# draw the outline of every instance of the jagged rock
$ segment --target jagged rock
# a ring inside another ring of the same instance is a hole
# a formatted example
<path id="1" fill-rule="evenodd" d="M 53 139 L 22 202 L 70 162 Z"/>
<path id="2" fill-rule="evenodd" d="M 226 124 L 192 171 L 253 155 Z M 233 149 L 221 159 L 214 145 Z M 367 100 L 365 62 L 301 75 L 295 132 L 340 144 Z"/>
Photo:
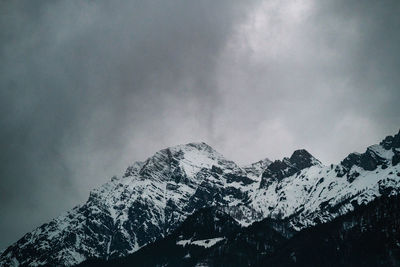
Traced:
<path id="1" fill-rule="evenodd" d="M 300 170 L 311 167 L 312 166 L 316 164 L 319 164 L 320 162 L 312 156 L 309 152 L 304 149 L 299 149 L 301 150 L 296 150 L 292 155 L 289 160 L 292 165 L 299 170 Z"/>
<path id="2" fill-rule="evenodd" d="M 381 142 L 380 143 L 381 146 L 385 148 L 384 149 L 388 150 L 394 148 L 400 148 L 400 129 L 399 131 L 396 135 L 392 136 L 388 136 Z"/>
<path id="3" fill-rule="evenodd" d="M 358 153 L 350 153 L 345 159 L 341 161 L 341 165 L 347 170 L 350 170 L 354 165 L 358 166 L 360 165 L 361 155 Z"/>
<path id="4" fill-rule="evenodd" d="M 277 160 L 271 163 L 265 170 L 262 175 L 261 183 L 260 184 L 260 188 L 266 188 L 274 181 L 279 181 L 286 177 L 288 177 L 306 168 L 308 168 L 314 165 L 320 164 L 321 163 L 310 154 L 310 153 L 303 149 L 294 151 L 290 158 L 285 158 L 282 160 Z"/>
<path id="5" fill-rule="evenodd" d="M 259 161 L 242 167 L 242 168 L 246 173 L 248 177 L 254 180 L 260 181 L 261 177 L 261 176 L 264 171 L 272 162 L 272 161 L 267 158 L 264 159 Z"/>
<path id="6" fill-rule="evenodd" d="M 371 149 L 367 149 L 367 151 L 363 154 L 361 155 L 360 160 L 359 166 L 363 168 L 365 170 L 372 171 L 376 169 L 378 165 L 378 164 L 382 164 L 383 162 L 380 157 L 375 154 Z"/>
<path id="7" fill-rule="evenodd" d="M 400 162 L 400 150 L 394 149 L 393 148 L 393 152 L 394 154 L 392 158 L 392 165 L 395 166 Z"/>

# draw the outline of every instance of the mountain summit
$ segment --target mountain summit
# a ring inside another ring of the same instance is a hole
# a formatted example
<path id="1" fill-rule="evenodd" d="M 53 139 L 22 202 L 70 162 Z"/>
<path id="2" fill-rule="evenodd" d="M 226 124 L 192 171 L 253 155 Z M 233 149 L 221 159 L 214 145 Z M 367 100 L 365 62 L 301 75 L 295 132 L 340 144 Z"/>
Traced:
<path id="1" fill-rule="evenodd" d="M 238 226 L 245 226 L 267 218 L 285 221 L 285 225 L 290 229 L 285 231 L 298 231 L 333 219 L 349 212 L 359 205 L 368 203 L 380 196 L 397 194 L 400 190 L 399 134 L 385 138 L 380 144 L 369 146 L 364 154 L 352 153 L 337 165 L 325 166 L 305 150 L 297 150 L 289 157 L 272 162 L 267 159 L 242 167 L 229 160 L 205 143 L 192 143 L 167 148 L 159 151 L 144 161 L 134 163 L 119 177 L 114 177 L 107 183 L 91 192 L 87 201 L 59 217 L 41 226 L 24 236 L 5 250 L 0 257 L 0 266 L 35 265 L 75 265 L 89 258 L 110 259 L 128 255 L 150 243 L 162 239 L 177 229 L 185 219 L 203 208 L 217 207 L 234 219 Z"/>
<path id="2" fill-rule="evenodd" d="M 279 181 L 286 177 L 292 176 L 294 174 L 304 169 L 309 168 L 314 165 L 319 165 L 322 163 L 312 156 L 309 152 L 304 149 L 300 149 L 295 151 L 294 151 L 290 158 L 285 157 L 283 160 L 277 160 L 273 162 L 267 167 L 263 173 L 261 182 L 260 187 L 268 187 L 274 180 Z"/>

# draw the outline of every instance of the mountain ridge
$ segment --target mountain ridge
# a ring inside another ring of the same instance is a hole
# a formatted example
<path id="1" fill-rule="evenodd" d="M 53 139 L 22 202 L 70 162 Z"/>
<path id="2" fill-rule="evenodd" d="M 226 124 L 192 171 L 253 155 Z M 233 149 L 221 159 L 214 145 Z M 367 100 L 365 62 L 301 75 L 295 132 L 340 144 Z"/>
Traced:
<path id="1" fill-rule="evenodd" d="M 89 258 L 111 258 L 125 256 L 154 241 L 163 238 L 173 231 L 191 214 L 204 207 L 223 206 L 227 211 L 240 225 L 245 226 L 265 218 L 287 219 L 291 228 L 296 231 L 321 223 L 329 221 L 354 209 L 356 205 L 367 203 L 380 196 L 398 194 L 400 187 L 400 169 L 397 158 L 400 154 L 400 132 L 393 136 L 387 137 L 379 144 L 368 147 L 365 153 L 347 157 L 337 165 L 325 166 L 305 150 L 296 150 L 291 157 L 272 162 L 267 159 L 242 167 L 225 157 L 203 142 L 176 146 L 160 150 L 143 162 L 137 162 L 128 167 L 122 176 L 113 178 L 107 183 L 91 191 L 88 200 L 65 214 L 37 228 L 6 249 L 0 256 L 0 264 L 9 265 L 75 265 Z"/>

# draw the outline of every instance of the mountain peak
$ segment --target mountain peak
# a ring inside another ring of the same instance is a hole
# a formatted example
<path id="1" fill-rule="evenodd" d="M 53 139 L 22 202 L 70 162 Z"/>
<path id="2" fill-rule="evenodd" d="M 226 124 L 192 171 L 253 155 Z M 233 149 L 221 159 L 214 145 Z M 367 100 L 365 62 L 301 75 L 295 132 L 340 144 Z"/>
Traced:
<path id="1" fill-rule="evenodd" d="M 204 142 L 189 142 L 191 143 L 187 143 L 186 145 L 200 148 L 211 148 L 211 146 Z"/>
<path id="2" fill-rule="evenodd" d="M 281 180 L 286 177 L 292 176 L 297 172 L 315 165 L 319 165 L 322 163 L 314 157 L 307 151 L 304 149 L 299 149 L 294 151 L 290 158 L 285 157 L 283 160 L 277 160 L 271 163 L 265 170 L 262 175 L 262 179 L 259 187 L 268 187 L 272 181 Z"/>
<path id="3" fill-rule="evenodd" d="M 289 158 L 298 157 L 304 157 L 302 156 L 308 157 L 312 157 L 312 155 L 305 149 L 298 149 L 293 152 L 291 157 Z"/>
<path id="4" fill-rule="evenodd" d="M 182 144 L 166 148 L 167 150 L 174 151 L 197 151 L 203 151 L 212 154 L 217 154 L 221 156 L 223 156 L 221 154 L 216 151 L 216 150 L 206 143 L 204 142 L 189 142 L 191 143 Z"/>
<path id="5" fill-rule="evenodd" d="M 265 158 L 265 159 L 257 161 L 257 162 L 242 166 L 243 170 L 252 178 L 256 180 L 258 180 L 263 172 L 272 162 L 272 161 L 267 158 Z"/>
<path id="6" fill-rule="evenodd" d="M 303 149 L 299 149 L 294 151 L 289 160 L 294 166 L 300 170 L 306 168 L 310 167 L 314 165 L 320 164 L 320 161 L 318 160 L 310 154 L 307 150 Z"/>
<path id="7" fill-rule="evenodd" d="M 341 166 L 337 167 L 337 174 L 341 177 L 350 171 L 353 166 L 358 166 L 365 170 L 369 171 L 373 171 L 379 166 L 386 168 L 390 163 L 394 166 L 400 162 L 400 129 L 399 132 L 393 136 L 386 136 L 379 144 L 371 145 L 367 149 L 364 153 L 351 153 L 339 163 Z"/>
<path id="8" fill-rule="evenodd" d="M 213 165 L 217 166 L 226 162 L 227 162 L 221 154 L 216 151 L 210 146 L 203 142 L 191 143 L 174 146 L 163 149 L 157 152 L 146 160 L 139 172 L 140 177 L 161 179 L 162 180 L 169 179 L 176 176 L 188 178 L 194 178 L 196 174 L 203 168 L 211 169 Z"/>

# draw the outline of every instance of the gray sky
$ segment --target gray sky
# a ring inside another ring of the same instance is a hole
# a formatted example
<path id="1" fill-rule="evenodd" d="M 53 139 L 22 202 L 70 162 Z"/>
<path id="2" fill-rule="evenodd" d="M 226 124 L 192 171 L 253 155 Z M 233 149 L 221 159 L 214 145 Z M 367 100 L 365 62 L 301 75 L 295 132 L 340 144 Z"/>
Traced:
<path id="1" fill-rule="evenodd" d="M 227 157 L 241 163 L 249 163 L 266 157 L 276 159 L 289 155 L 295 148 L 305 148 L 326 164 L 336 163 L 352 151 L 361 151 L 400 129 L 400 5 L 398 1 L 360 1 L 356 0 L 308 1 L 299 0 L 285 1 L 170 1 L 14 1 L 0 1 L 0 199 L 0 248 L 4 248 L 35 227 L 86 200 L 89 190 L 107 181 L 114 174 L 120 175 L 131 162 L 144 159 L 161 148 L 193 141 L 205 141 Z"/>

